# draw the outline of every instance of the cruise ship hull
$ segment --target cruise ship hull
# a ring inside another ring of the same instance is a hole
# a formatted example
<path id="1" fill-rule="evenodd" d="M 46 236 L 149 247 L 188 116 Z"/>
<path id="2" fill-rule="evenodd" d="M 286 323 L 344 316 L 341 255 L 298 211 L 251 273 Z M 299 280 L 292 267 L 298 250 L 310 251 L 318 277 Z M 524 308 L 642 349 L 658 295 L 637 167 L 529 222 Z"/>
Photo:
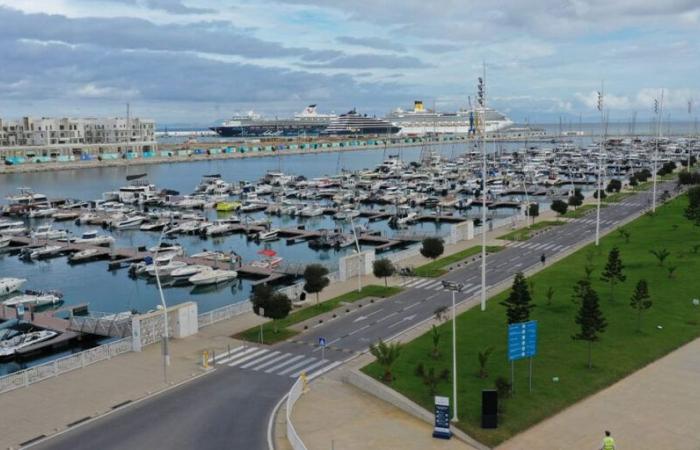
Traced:
<path id="1" fill-rule="evenodd" d="M 254 137 L 277 136 L 285 136 L 318 135 L 326 128 L 327 124 L 316 124 L 318 125 L 306 126 L 301 125 L 297 126 L 290 126 L 280 127 L 272 125 L 260 126 L 250 125 L 252 126 L 225 126 L 211 127 L 210 129 L 222 137 Z"/>
<path id="2" fill-rule="evenodd" d="M 471 131 L 468 123 L 449 125 L 435 125 L 428 123 L 423 124 L 402 124 L 400 130 L 399 135 L 421 135 L 433 133 L 446 134 L 467 134 Z M 511 120 L 497 123 L 487 124 L 485 128 L 485 133 L 491 133 L 499 131 L 509 127 L 514 124 Z"/>

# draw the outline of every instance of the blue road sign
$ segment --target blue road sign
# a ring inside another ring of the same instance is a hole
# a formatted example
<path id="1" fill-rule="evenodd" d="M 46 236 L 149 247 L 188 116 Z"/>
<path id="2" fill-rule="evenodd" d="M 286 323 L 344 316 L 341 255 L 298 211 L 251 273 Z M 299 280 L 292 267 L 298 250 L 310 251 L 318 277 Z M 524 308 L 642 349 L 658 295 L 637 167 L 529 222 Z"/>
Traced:
<path id="1" fill-rule="evenodd" d="M 450 422 L 450 414 L 449 397 L 435 396 L 435 419 L 434 430 L 432 436 L 436 438 L 447 439 L 451 439 Z"/>
<path id="2" fill-rule="evenodd" d="M 326 339 L 323 337 L 319 337 L 318 340 L 318 345 L 321 347 L 325 347 L 326 345 Z"/>
<path id="3" fill-rule="evenodd" d="M 508 355 L 509 361 L 536 356 L 537 349 L 537 321 L 530 321 L 528 322 L 508 325 Z"/>

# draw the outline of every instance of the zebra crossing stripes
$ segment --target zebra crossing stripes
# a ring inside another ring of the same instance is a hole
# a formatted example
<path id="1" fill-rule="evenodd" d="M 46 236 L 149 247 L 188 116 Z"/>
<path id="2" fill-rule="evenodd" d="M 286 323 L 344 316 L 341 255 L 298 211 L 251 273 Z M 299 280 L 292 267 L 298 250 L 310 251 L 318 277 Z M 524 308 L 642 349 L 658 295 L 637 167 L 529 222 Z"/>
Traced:
<path id="1" fill-rule="evenodd" d="M 304 358 L 304 355 L 297 355 L 278 364 L 272 367 L 267 370 L 265 370 L 265 373 L 271 373 L 296 361 L 302 358 Z"/>
<path id="2" fill-rule="evenodd" d="M 334 361 L 327 359 L 314 357 L 307 354 L 297 354 L 253 346 L 241 346 L 228 351 L 215 361 L 217 365 L 226 365 L 240 370 L 244 369 L 263 372 L 279 376 L 296 378 L 303 373 L 310 374 L 313 370 L 315 377 L 340 365 L 342 361 Z"/>
<path id="3" fill-rule="evenodd" d="M 255 365 L 274 357 L 280 353 L 279 351 L 274 351 L 272 352 L 267 354 L 262 357 L 247 363 L 247 364 L 241 366 L 241 368 L 248 368 Z"/>
<path id="4" fill-rule="evenodd" d="M 234 367 L 261 355 L 268 352 L 268 349 L 262 348 L 264 349 L 258 349 L 258 351 L 253 352 L 250 354 L 241 358 L 239 358 L 232 362 L 227 365 L 230 367 Z"/>
<path id="5" fill-rule="evenodd" d="M 279 375 L 286 375 L 293 371 L 293 370 L 297 369 L 314 361 L 317 358 L 311 357 L 309 357 L 287 368 L 280 372 L 279 371 Z"/>

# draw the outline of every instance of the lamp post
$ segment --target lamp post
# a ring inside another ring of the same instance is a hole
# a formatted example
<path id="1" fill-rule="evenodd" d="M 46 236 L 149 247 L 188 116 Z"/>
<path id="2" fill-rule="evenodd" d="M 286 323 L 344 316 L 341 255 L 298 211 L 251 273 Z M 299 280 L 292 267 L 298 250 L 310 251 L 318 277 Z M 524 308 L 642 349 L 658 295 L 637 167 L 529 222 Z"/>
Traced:
<path id="1" fill-rule="evenodd" d="M 600 146 L 598 158 L 598 172 L 596 184 L 597 195 L 596 210 L 596 220 L 595 243 L 596 248 L 599 244 L 600 232 L 600 216 L 602 192 L 602 166 L 603 162 L 602 160 L 604 152 L 605 142 L 605 134 L 604 103 L 604 86 L 601 82 L 601 91 L 598 92 L 597 108 L 601 114 L 601 133 Z"/>
<path id="2" fill-rule="evenodd" d="M 356 231 L 352 215 L 350 215 L 351 227 L 353 232 L 353 236 L 355 241 L 356 251 L 358 259 L 358 287 L 357 289 L 358 293 L 362 291 L 362 267 L 361 269 L 362 263 L 362 258 L 360 250 L 359 242 Z"/>
<path id="3" fill-rule="evenodd" d="M 458 422 L 457 403 L 457 364 L 456 341 L 456 301 L 455 297 L 457 292 L 461 292 L 464 287 L 463 284 L 445 280 L 442 283 L 444 289 L 451 291 L 452 295 L 452 347 L 453 369 L 452 373 L 453 383 L 453 413 L 452 422 Z"/>
<path id="4" fill-rule="evenodd" d="M 164 329 L 163 336 L 163 354 L 164 358 L 163 363 L 164 381 L 167 385 L 168 381 L 167 367 L 170 365 L 169 342 L 169 330 L 167 308 L 161 284 L 159 275 L 157 258 L 161 247 L 163 237 L 165 233 L 165 227 L 161 232 L 156 249 L 154 253 L 154 258 L 153 262 L 156 281 L 160 297 L 163 314 Z"/>

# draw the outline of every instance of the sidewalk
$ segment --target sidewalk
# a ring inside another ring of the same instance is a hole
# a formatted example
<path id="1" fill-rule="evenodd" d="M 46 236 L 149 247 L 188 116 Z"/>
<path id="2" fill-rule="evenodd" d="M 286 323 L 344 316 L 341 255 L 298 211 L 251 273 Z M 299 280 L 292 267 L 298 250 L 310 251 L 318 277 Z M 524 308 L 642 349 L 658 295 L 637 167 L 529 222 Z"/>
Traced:
<path id="1" fill-rule="evenodd" d="M 338 370 L 313 382 L 309 387 L 309 392 L 301 396 L 295 405 L 292 419 L 296 429 L 309 450 L 353 450 L 376 449 L 427 450 L 472 450 L 474 449 L 456 438 L 445 440 L 432 438 L 432 426 L 399 410 L 393 406 L 337 379 Z"/>
<path id="2" fill-rule="evenodd" d="M 610 430 L 619 449 L 650 450 L 666 449 L 681 450 L 700 450 L 700 406 L 700 387 L 698 383 L 700 376 L 700 338 L 686 345 L 604 390 L 580 402 L 551 418 L 514 437 L 497 448 L 501 450 L 557 449 L 576 450 L 589 450 L 599 448 L 605 430 Z"/>
<path id="3" fill-rule="evenodd" d="M 260 319 L 252 314 L 247 314 L 204 328 L 195 336 L 171 341 L 171 364 L 168 369 L 168 385 L 164 383 L 163 362 L 160 345 L 150 345 L 142 352 L 131 352 L 41 382 L 0 395 L 0 409 L 3 413 L 0 423 L 0 448 L 18 448 L 20 444 L 43 435 L 50 435 L 66 429 L 70 423 L 104 414 L 112 410 L 114 406 L 143 398 L 168 386 L 183 382 L 205 373 L 201 366 L 201 355 L 203 350 L 216 349 L 220 351 L 239 342 L 227 337 L 234 333 L 259 323 Z"/>

